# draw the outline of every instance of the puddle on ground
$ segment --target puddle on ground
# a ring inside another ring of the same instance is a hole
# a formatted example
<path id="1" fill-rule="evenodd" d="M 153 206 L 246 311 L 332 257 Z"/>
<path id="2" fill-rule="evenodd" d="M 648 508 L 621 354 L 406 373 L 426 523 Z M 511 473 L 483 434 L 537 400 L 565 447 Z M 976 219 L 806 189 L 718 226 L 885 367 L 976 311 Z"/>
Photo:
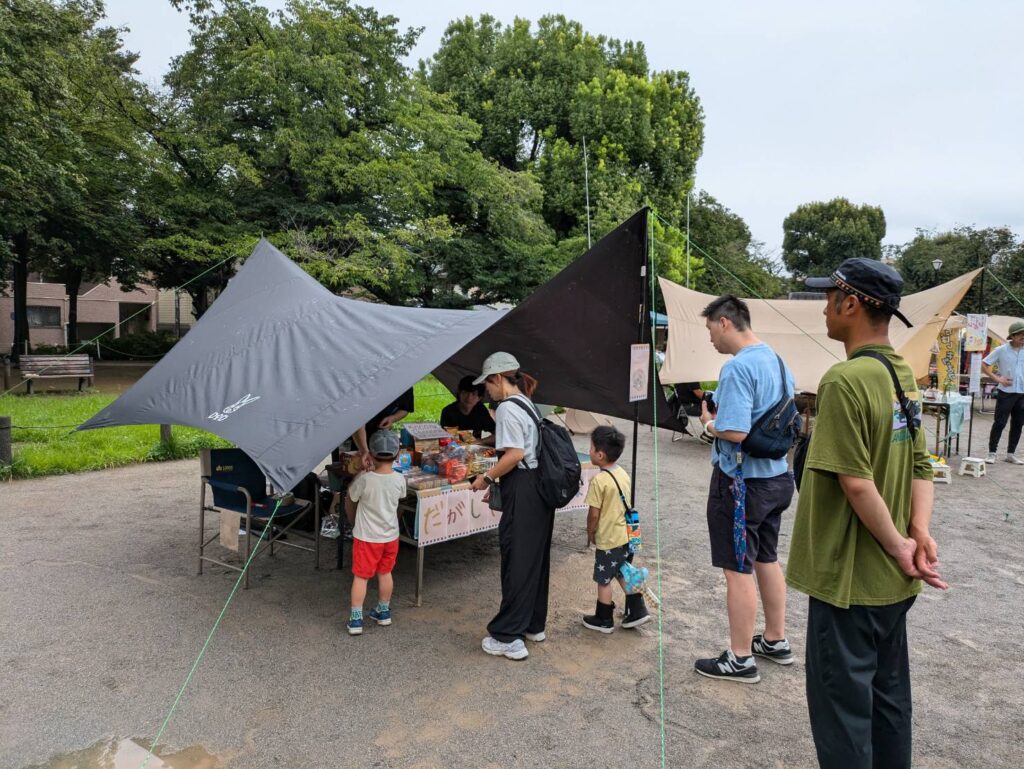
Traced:
<path id="1" fill-rule="evenodd" d="M 131 739 L 113 739 L 100 742 L 86 749 L 60 755 L 43 764 L 36 765 L 28 769 L 140 769 L 145 762 L 147 769 L 221 769 L 223 765 L 217 757 L 197 745 L 174 753 L 158 745 L 147 764 L 149 740 L 139 738 Z"/>

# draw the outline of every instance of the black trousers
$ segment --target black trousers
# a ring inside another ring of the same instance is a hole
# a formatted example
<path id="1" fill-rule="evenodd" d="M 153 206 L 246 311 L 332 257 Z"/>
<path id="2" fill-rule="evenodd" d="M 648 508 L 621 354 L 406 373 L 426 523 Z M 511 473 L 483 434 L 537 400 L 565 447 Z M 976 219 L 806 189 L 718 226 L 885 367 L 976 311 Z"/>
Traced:
<path id="1" fill-rule="evenodd" d="M 548 608 L 550 553 L 555 511 L 547 507 L 540 496 L 536 470 L 526 470 L 517 468 L 500 479 L 502 515 L 499 525 L 502 599 L 498 613 L 488 625 L 488 632 L 496 640 L 507 643 L 523 638 L 524 633 L 538 633 L 545 629 Z"/>
<path id="2" fill-rule="evenodd" d="M 1016 451 L 1024 426 L 1024 394 L 1016 393 L 1008 393 L 997 390 L 994 421 L 991 429 L 989 441 L 989 452 L 996 453 L 1003 430 L 1009 420 L 1010 428 L 1008 442 L 1008 453 L 1012 454 Z"/>
<path id="3" fill-rule="evenodd" d="M 912 708 L 906 625 L 906 615 L 915 598 L 886 606 L 852 606 L 848 609 L 841 609 L 811 597 L 809 605 L 806 651 L 806 689 L 811 728 L 820 767 L 824 769 L 911 769 Z"/>

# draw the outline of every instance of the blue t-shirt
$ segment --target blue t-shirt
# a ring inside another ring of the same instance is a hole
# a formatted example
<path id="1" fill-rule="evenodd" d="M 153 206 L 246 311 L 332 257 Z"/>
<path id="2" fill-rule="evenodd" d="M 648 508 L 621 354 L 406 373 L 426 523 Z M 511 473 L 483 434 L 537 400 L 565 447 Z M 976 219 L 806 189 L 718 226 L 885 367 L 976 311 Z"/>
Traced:
<path id="1" fill-rule="evenodd" d="M 1001 384 L 997 386 L 999 390 L 1009 393 L 1024 393 L 1024 348 L 1014 350 L 1008 342 L 992 350 L 984 359 L 984 363 L 998 369 L 998 375 L 1012 378 L 1012 385 L 1006 386 Z"/>
<path id="2" fill-rule="evenodd" d="M 749 433 L 753 424 L 781 399 L 783 392 L 778 356 L 767 344 L 760 343 L 743 348 L 722 367 L 714 399 L 718 411 L 714 418 L 716 431 L 736 431 Z M 788 471 L 787 457 L 776 459 L 743 457 L 743 478 L 766 478 L 778 476 Z M 736 476 L 738 444 L 720 439 L 715 442 L 711 462 L 732 478 Z M 786 366 L 786 396 L 793 396 L 796 382 Z"/>

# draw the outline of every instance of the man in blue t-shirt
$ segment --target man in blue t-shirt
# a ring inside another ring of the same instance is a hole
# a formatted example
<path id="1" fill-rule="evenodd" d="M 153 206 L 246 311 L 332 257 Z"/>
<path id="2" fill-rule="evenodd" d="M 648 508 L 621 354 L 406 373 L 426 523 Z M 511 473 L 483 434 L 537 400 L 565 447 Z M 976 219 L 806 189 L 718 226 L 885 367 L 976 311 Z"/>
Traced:
<path id="1" fill-rule="evenodd" d="M 752 332 L 749 308 L 743 300 L 727 294 L 711 302 L 703 311 L 712 344 L 718 352 L 734 356 L 722 368 L 714 396 L 715 414 L 704 403 L 701 419 L 707 433 L 715 439 L 712 455 L 713 470 L 707 507 L 707 514 L 713 566 L 724 569 L 727 585 L 727 604 L 730 627 L 730 647 L 717 658 L 697 659 L 694 670 L 703 676 L 753 684 L 761 679 L 753 655 L 788 666 L 795 658 L 785 634 L 785 579 L 776 554 L 782 513 L 789 507 L 795 489 L 785 456 L 777 460 L 742 456 L 741 445 L 756 421 L 784 397 L 793 397 L 794 378 L 773 350 Z M 766 620 L 763 634 L 754 634 L 759 591 Z"/>

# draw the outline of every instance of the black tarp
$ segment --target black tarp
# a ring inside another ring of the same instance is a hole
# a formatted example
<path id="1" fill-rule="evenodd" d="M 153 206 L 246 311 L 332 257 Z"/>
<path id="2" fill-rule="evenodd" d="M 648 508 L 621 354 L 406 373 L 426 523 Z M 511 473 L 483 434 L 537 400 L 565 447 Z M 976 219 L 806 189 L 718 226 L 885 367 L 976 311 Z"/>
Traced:
<path id="1" fill-rule="evenodd" d="M 541 380 L 537 401 L 631 419 L 635 408 L 628 401 L 629 345 L 650 338 L 648 309 L 644 300 L 647 212 L 644 208 L 511 311 L 457 311 L 377 305 L 334 296 L 264 239 L 222 293 L 183 339 L 134 386 L 78 429 L 131 424 L 178 424 L 202 428 L 227 439 L 250 455 L 279 489 L 289 489 L 371 416 L 432 370 L 453 390 L 461 374 L 477 373 L 485 356 L 500 349 L 516 355 L 525 371 Z M 659 424 L 675 427 L 661 388 L 655 387 Z M 650 399 L 639 404 L 639 419 L 652 424 L 653 407 Z"/>
<path id="2" fill-rule="evenodd" d="M 631 344 L 651 341 L 649 302 L 644 303 L 650 276 L 646 274 L 646 251 L 647 209 L 642 209 L 592 247 L 495 324 L 476 337 L 434 373 L 452 390 L 462 375 L 478 373 L 481 362 L 488 354 L 500 350 L 514 354 L 525 371 L 540 381 L 536 399 L 540 403 L 559 405 L 632 420 L 635 406 L 628 401 L 628 376 Z M 660 426 L 679 429 L 660 387 L 656 387 L 657 417 Z M 646 425 L 654 422 L 654 405 L 650 399 L 640 403 L 639 420 Z M 641 318 L 646 320 L 641 331 Z"/>

